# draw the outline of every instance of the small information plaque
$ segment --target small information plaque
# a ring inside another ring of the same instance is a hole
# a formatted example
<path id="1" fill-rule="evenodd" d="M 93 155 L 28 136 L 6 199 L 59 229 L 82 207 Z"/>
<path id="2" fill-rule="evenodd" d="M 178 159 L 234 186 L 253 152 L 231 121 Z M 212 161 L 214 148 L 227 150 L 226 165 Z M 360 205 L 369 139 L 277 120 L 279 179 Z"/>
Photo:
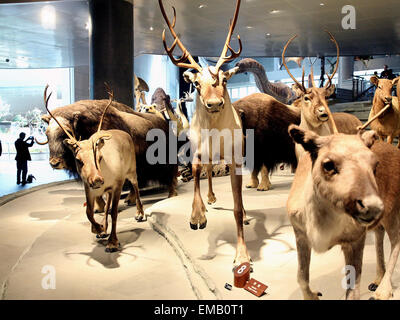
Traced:
<path id="1" fill-rule="evenodd" d="M 246 284 L 244 287 L 244 289 L 257 296 L 258 297 L 260 297 L 265 291 L 268 287 L 268 286 L 254 279 L 250 279 Z"/>

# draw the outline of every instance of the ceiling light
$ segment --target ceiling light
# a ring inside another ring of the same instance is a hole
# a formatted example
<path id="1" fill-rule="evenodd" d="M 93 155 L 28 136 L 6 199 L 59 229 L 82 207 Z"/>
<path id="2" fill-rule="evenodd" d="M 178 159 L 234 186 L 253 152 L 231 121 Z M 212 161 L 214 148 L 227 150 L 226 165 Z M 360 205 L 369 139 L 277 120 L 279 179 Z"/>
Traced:
<path id="1" fill-rule="evenodd" d="M 201 4 L 197 7 L 200 9 L 207 7 L 207 5 L 203 4 Z"/>
<path id="2" fill-rule="evenodd" d="M 152 26 L 148 29 L 151 31 L 155 30 L 154 29 Z"/>
<path id="3" fill-rule="evenodd" d="M 325 4 L 324 3 L 320 3 L 320 6 L 324 6 Z"/>
<path id="4" fill-rule="evenodd" d="M 272 35 L 269 33 L 267 33 L 266 36 L 268 36 L 268 37 Z"/>
<path id="5" fill-rule="evenodd" d="M 41 10 L 41 24 L 44 29 L 53 30 L 56 28 L 56 11 L 53 5 L 45 5 Z"/>
<path id="6" fill-rule="evenodd" d="M 246 26 L 247 29 L 252 29 L 254 27 L 250 26 Z"/>

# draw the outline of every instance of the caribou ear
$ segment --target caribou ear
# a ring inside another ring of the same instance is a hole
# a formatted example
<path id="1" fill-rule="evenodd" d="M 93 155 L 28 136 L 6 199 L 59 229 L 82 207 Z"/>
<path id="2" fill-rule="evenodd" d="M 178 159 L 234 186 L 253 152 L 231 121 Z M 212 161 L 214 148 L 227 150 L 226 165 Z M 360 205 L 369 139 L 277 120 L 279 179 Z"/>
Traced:
<path id="1" fill-rule="evenodd" d="M 392 80 L 392 85 L 394 85 L 398 84 L 398 83 L 400 79 L 400 77 L 398 77 Z"/>
<path id="2" fill-rule="evenodd" d="M 189 71 L 185 71 L 183 74 L 184 80 L 188 83 L 194 83 L 196 79 L 196 74 L 193 73 Z"/>
<path id="3" fill-rule="evenodd" d="M 320 148 L 326 141 L 326 137 L 322 137 L 311 131 L 302 129 L 296 125 L 290 125 L 288 130 L 290 135 L 295 142 L 301 144 L 305 150 L 309 152 L 313 159 L 317 155 Z"/>
<path id="4" fill-rule="evenodd" d="M 378 86 L 379 80 L 380 79 L 376 76 L 372 76 L 370 79 L 370 82 L 376 86 Z"/>
<path id="5" fill-rule="evenodd" d="M 230 69 L 229 70 L 224 72 L 224 74 L 226 78 L 226 80 L 228 80 L 239 71 L 239 67 L 235 67 Z"/>
<path id="6" fill-rule="evenodd" d="M 369 130 L 371 131 L 359 132 L 359 135 L 362 140 L 367 147 L 370 148 L 373 146 L 374 142 L 378 140 L 379 138 L 377 134 L 374 130 Z"/>
<path id="7" fill-rule="evenodd" d="M 326 97 L 330 97 L 331 96 L 335 93 L 335 89 L 336 89 L 334 84 L 331 84 L 329 88 L 326 91 Z"/>
<path id="8" fill-rule="evenodd" d="M 41 116 L 41 120 L 47 123 L 48 124 L 50 122 L 51 118 L 51 116 L 47 114 L 45 114 Z"/>

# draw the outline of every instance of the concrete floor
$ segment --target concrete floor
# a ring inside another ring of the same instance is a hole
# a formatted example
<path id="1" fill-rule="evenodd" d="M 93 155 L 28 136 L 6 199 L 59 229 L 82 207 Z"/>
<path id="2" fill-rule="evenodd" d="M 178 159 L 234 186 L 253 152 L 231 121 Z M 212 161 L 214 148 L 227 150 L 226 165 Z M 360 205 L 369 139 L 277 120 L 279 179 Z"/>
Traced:
<path id="1" fill-rule="evenodd" d="M 289 174 L 272 175 L 273 191 L 259 192 L 253 189 L 243 189 L 244 204 L 251 222 L 245 229 L 246 240 L 250 254 L 254 262 L 252 277 L 268 285 L 267 293 L 259 299 L 243 289 L 234 288 L 230 292 L 224 288 L 225 283 L 233 284 L 232 263 L 235 254 L 236 234 L 232 208 L 229 177 L 214 178 L 214 183 L 217 202 L 211 206 L 207 205 L 207 229 L 194 231 L 189 228 L 193 187 L 193 182 L 179 185 L 179 197 L 166 199 L 166 193 L 149 193 L 142 197 L 148 217 L 146 222 L 138 223 L 133 219 L 137 208 L 125 206 L 121 200 L 118 224 L 118 236 L 121 243 L 121 251 L 114 253 L 106 253 L 104 243 L 91 234 L 83 205 L 85 200 L 82 186 L 74 182 L 46 188 L 21 197 L 0 207 L 0 249 L 2 256 L 0 267 L 0 294 L 3 299 L 257 299 L 265 300 L 278 299 L 303 299 L 296 281 L 297 263 L 294 235 L 286 214 L 285 205 L 293 176 Z M 338 246 L 324 254 L 313 254 L 311 266 L 311 288 L 323 292 L 323 299 L 344 299 L 344 290 L 342 286 L 344 259 Z M 361 286 L 362 299 L 368 299 L 371 295 L 367 288 L 375 275 L 375 253 L 373 235 L 369 234 L 367 240 Z M 45 266 L 54 267 L 56 274 L 56 289 L 42 289 L 42 280 L 47 275 L 41 272 Z M 400 281 L 400 270 L 398 266 L 393 277 L 395 299 L 400 299 L 400 290 L 396 290 Z M 206 196 L 206 180 L 201 180 L 202 194 Z M 388 241 L 384 239 L 387 257 L 390 251 Z"/>
<path id="2" fill-rule="evenodd" d="M 0 158 L 0 197 L 23 190 L 27 190 L 33 187 L 57 181 L 67 180 L 71 179 L 65 171 L 52 169 L 48 160 L 48 154 L 32 154 L 32 161 L 28 161 L 28 175 L 33 174 L 36 179 L 32 183 L 24 185 L 24 186 L 16 184 L 16 175 L 17 171 L 15 158 L 15 154 L 3 154 Z"/>

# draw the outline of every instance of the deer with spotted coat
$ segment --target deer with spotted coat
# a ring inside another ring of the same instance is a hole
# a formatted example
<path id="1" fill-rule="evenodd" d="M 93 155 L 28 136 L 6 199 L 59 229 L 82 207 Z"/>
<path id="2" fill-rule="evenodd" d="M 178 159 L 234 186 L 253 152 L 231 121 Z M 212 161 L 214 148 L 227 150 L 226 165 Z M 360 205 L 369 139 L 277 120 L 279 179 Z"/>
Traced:
<path id="1" fill-rule="evenodd" d="M 176 12 L 174 7 L 174 18 L 172 24 L 168 19 L 161 0 L 158 1 L 163 16 L 174 39 L 172 46 L 168 48 L 165 38 L 165 29 L 162 37 L 165 50 L 173 63 L 180 67 L 197 70 L 197 73 L 186 71 L 183 76 L 186 82 L 193 83 L 197 91 L 195 114 L 191 122 L 190 139 L 193 146 L 193 155 L 192 169 L 194 180 L 194 196 L 190 221 L 190 226 L 193 230 L 206 228 L 207 220 L 205 213 L 206 209 L 200 193 L 200 175 L 202 166 L 206 161 L 207 171 L 211 175 L 212 167 L 211 160 L 231 159 L 230 168 L 232 190 L 234 202 L 234 213 L 237 230 L 237 245 L 234 263 L 239 264 L 245 262 L 251 262 L 244 239 L 243 222 L 245 218 L 245 212 L 242 199 L 242 175 L 236 171 L 241 169 L 241 165 L 233 155 L 243 152 L 243 136 L 241 119 L 237 112 L 232 105 L 227 89 L 227 81 L 238 71 L 237 67 L 224 72 L 220 67 L 225 63 L 233 60 L 241 54 L 242 44 L 238 35 L 239 49 L 236 53 L 229 44 L 237 21 L 240 5 L 240 0 L 237 1 L 235 11 L 221 55 L 216 65 L 203 68 L 197 63 L 184 46 L 175 32 Z M 231 139 L 224 139 L 218 148 L 213 148 L 217 143 L 213 144 L 213 138 L 202 139 L 202 133 L 203 129 L 221 131 L 228 130 Z M 173 56 L 173 50 L 178 45 L 183 55 L 177 59 Z M 211 152 L 205 156 L 208 158 L 204 162 L 204 146 L 209 144 Z M 240 131 L 240 140 L 234 137 Z M 228 50 L 232 53 L 227 55 Z"/>

